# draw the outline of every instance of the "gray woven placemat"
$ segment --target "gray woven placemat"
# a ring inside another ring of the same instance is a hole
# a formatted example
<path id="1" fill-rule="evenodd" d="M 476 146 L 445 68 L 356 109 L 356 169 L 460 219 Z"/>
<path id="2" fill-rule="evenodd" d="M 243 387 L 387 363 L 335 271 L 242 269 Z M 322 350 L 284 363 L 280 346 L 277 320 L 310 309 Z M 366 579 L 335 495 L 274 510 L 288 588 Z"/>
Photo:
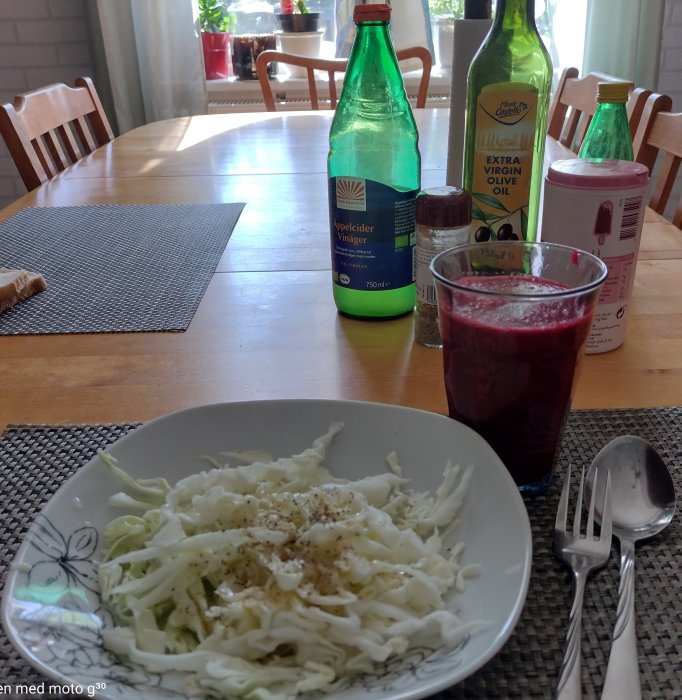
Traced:
<path id="1" fill-rule="evenodd" d="M 45 276 L 48 289 L 0 314 L 0 335 L 145 331 L 181 331 L 187 328 L 215 269 L 243 208 L 243 203 L 224 204 L 104 205 L 24 209 L 0 225 L 0 267 L 27 269 Z"/>
<path id="2" fill-rule="evenodd" d="M 554 692 L 572 596 L 570 573 L 551 555 L 551 537 L 560 487 L 559 477 L 545 495 L 526 500 L 532 527 L 534 552 L 532 576 L 525 609 L 515 631 L 501 652 L 486 666 L 454 688 L 434 696 L 440 700 L 530 698 L 551 698 Z M 0 516 L 1 579 L 29 525 L 58 486 L 98 451 L 135 427 L 130 425 L 100 425 L 92 426 L 11 426 L 0 438 L 0 481 L 3 495 Z M 643 698 L 682 698 L 682 520 L 678 513 L 672 524 L 652 541 L 637 546 L 637 625 Z M 682 408 L 571 412 L 557 474 L 561 477 L 569 459 L 572 464 L 588 463 L 607 440 L 620 434 L 636 434 L 648 440 L 658 449 L 673 473 L 679 500 L 682 489 Z M 615 546 L 609 565 L 588 582 L 583 625 L 583 690 L 585 698 L 596 698 L 602 686 L 617 602 L 618 564 Z M 18 655 L 0 630 L 0 675 L 4 684 L 38 682 L 45 680 Z"/>

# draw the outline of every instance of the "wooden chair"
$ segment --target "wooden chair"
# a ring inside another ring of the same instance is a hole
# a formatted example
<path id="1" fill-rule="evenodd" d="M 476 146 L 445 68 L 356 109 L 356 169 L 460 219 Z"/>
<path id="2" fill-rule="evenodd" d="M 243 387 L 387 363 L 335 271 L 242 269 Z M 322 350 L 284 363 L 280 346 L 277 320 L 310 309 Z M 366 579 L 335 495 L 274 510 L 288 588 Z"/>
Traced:
<path id="1" fill-rule="evenodd" d="M 659 112 L 670 112 L 672 108 L 672 100 L 669 96 L 656 93 L 652 93 L 647 100 L 642 115 L 639 127 L 633 138 L 633 149 L 635 156 L 635 160 L 647 166 L 652 172 L 656 162 L 660 147 L 656 142 L 650 143 L 648 139 L 656 117 Z"/>
<path id="2" fill-rule="evenodd" d="M 578 69 L 571 67 L 563 70 L 549 112 L 547 134 L 577 153 L 579 150 L 597 105 L 597 87 L 599 82 L 609 82 L 620 81 L 620 78 L 600 73 L 591 73 L 582 78 L 578 78 Z M 645 104 L 652 91 L 642 88 L 632 88 L 627 108 L 631 134 L 633 138 L 641 119 Z"/>
<path id="3" fill-rule="evenodd" d="M 100 146 L 112 140 L 114 135 L 91 78 L 78 77 L 73 88 L 60 83 L 50 85 L 18 95 L 12 103 L 7 103 L 0 108 L 0 130 L 27 189 L 31 191 Z"/>
<path id="4" fill-rule="evenodd" d="M 682 113 L 673 113 L 669 111 L 655 111 L 651 119 L 645 119 L 648 110 L 655 110 L 656 95 L 654 94 L 645 108 L 645 114 L 633 141 L 633 145 L 636 161 L 646 164 L 653 173 L 655 160 L 661 150 L 664 155 L 658 171 L 652 178 L 655 182 L 649 206 L 663 216 L 679 170 L 682 157 Z M 682 197 L 681 195 L 672 217 L 672 223 L 682 229 Z"/>
<path id="5" fill-rule="evenodd" d="M 315 77 L 316 70 L 327 74 L 330 108 L 335 110 L 337 103 L 336 73 L 344 73 L 347 66 L 347 59 L 328 59 L 307 57 L 273 50 L 267 50 L 258 55 L 256 62 L 256 69 L 267 111 L 276 111 L 275 99 L 267 70 L 268 65 L 273 62 L 305 68 L 307 76 L 309 95 L 312 110 L 320 110 L 320 102 Z M 416 107 L 421 108 L 425 107 L 432 65 L 431 53 L 424 47 L 416 46 L 400 50 L 395 53 L 399 61 L 417 58 L 422 61 L 422 73 L 416 100 Z"/>

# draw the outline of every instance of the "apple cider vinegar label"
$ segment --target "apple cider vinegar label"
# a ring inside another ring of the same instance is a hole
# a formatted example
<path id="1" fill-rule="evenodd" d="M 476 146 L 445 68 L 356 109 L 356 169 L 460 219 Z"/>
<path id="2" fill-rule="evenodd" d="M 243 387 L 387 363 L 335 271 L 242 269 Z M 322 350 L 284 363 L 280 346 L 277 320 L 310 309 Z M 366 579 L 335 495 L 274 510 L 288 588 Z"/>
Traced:
<path id="1" fill-rule="evenodd" d="M 537 115 L 537 91 L 530 84 L 516 83 L 503 83 L 486 86 L 479 95 L 477 105 L 472 177 L 472 240 L 479 242 L 495 240 L 525 240 L 527 236 L 528 210 L 530 194 L 534 140 Z"/>
<path id="2" fill-rule="evenodd" d="M 385 291 L 403 288 L 413 283 L 415 279 L 414 251 L 416 236 L 415 214 L 417 190 L 402 191 L 368 179 L 338 176 L 329 179 L 330 220 L 333 282 L 345 288 L 361 291 Z"/>

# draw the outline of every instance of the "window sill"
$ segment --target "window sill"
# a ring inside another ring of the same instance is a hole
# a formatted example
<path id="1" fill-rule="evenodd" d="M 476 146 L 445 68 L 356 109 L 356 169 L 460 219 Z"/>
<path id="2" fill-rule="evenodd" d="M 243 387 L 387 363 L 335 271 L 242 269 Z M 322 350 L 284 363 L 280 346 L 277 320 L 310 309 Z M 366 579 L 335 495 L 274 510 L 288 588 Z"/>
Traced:
<path id="1" fill-rule="evenodd" d="M 259 111 L 265 109 L 262 100 L 262 94 L 258 80 L 239 80 L 233 76 L 226 79 L 206 80 L 209 113 L 215 113 L 233 111 Z M 273 90 L 279 99 L 285 100 L 295 107 L 299 102 L 301 109 L 309 108 L 307 80 L 303 78 L 295 78 L 279 75 L 273 82 Z M 451 84 L 451 75 L 436 65 L 432 70 L 429 86 L 429 96 L 428 105 L 448 107 Z M 404 81 L 409 97 L 416 97 L 421 73 L 417 70 L 404 74 Z M 321 96 L 328 95 L 327 80 L 317 78 L 316 83 Z M 341 81 L 337 80 L 337 94 L 340 94 Z"/>

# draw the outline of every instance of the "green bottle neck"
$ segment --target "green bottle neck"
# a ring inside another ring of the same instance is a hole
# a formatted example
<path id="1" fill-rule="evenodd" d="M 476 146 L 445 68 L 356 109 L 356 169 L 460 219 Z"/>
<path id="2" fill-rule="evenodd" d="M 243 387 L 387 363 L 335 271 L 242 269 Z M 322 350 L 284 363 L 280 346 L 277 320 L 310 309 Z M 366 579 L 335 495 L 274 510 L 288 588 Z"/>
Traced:
<path id="1" fill-rule="evenodd" d="M 352 71 L 355 67 L 357 55 L 362 55 L 365 63 L 380 60 L 379 55 L 390 50 L 391 44 L 388 22 L 382 21 L 369 21 L 356 24 L 356 34 L 349 57 L 348 71 Z"/>
<path id="2" fill-rule="evenodd" d="M 596 127 L 607 125 L 609 129 L 618 127 L 627 132 L 629 139 L 629 125 L 625 103 L 615 102 L 602 102 L 597 105 L 595 113 L 592 120 Z"/>
<path id="3" fill-rule="evenodd" d="M 626 111 L 626 103 L 622 102 L 600 101 L 597 105 L 597 111 L 601 111 L 600 112 L 609 110 L 616 111 Z"/>
<path id="4" fill-rule="evenodd" d="M 390 35 L 388 22 L 384 21 L 373 20 L 356 24 L 356 34 L 350 54 L 344 86 L 355 86 L 362 82 L 369 85 L 377 85 L 398 82 L 402 88 L 402 78 Z"/>
<path id="5" fill-rule="evenodd" d="M 493 26 L 493 31 L 526 30 L 530 28 L 536 32 L 534 0 L 497 0 L 496 7 L 496 11 Z"/>
<path id="6" fill-rule="evenodd" d="M 624 103 L 612 102 L 602 102 L 597 105 L 593 119 L 596 125 L 603 124 L 619 124 L 624 125 L 627 129 L 629 135 L 629 130 L 626 106 Z"/>

